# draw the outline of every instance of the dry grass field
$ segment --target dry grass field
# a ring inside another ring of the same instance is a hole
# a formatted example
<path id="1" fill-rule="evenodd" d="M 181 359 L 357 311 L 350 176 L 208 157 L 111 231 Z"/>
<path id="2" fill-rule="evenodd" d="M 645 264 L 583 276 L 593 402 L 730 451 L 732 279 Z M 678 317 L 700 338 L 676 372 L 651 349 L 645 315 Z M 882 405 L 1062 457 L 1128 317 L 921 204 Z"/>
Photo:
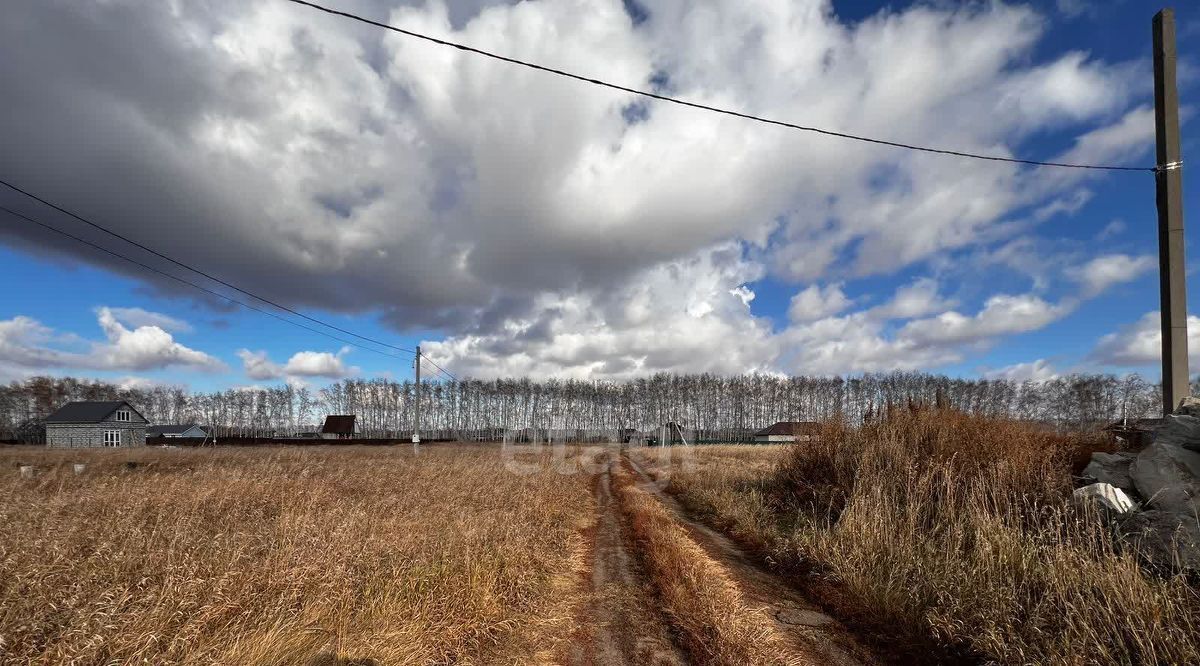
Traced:
<path id="1" fill-rule="evenodd" d="M 785 446 L 712 446 L 667 448 L 430 446 L 415 455 L 408 446 L 54 451 L 30 448 L 0 448 L 0 664 L 205 664 L 333 666 L 411 664 L 553 664 L 588 665 L 964 663 L 1037 664 L 1200 664 L 1200 595 L 1183 576 L 1153 576 L 1090 515 L 1070 503 L 1072 457 L 1087 444 L 1018 424 L 943 413 L 906 414 L 861 428 L 828 425 L 819 442 Z M 17 462 L 35 464 L 35 478 L 20 478 Z"/>
<path id="2" fill-rule="evenodd" d="M 0 448 L 0 662 L 40 664 L 328 664 L 525 663 L 548 658 L 572 630 L 563 595 L 583 550 L 581 530 L 592 514 L 589 475 L 559 473 L 549 465 L 549 453 L 526 455 L 522 474 L 508 473 L 495 449 L 428 447 L 415 458 L 409 448 L 315 448 L 301 449 L 136 450 L 71 452 Z M 35 463 L 40 471 L 33 481 L 18 478 L 16 462 Z M 86 462 L 85 474 L 74 475 L 72 462 Z"/>
<path id="3" fill-rule="evenodd" d="M 1152 577 L 1139 567 L 1135 554 L 1117 547 L 1096 516 L 1077 511 L 1070 502 L 1070 460 L 1077 443 L 1020 425 L 949 414 L 913 414 L 859 429 L 830 427 L 819 444 L 780 447 L 701 447 L 690 467 L 673 468 L 668 487 L 688 508 L 785 571 L 849 623 L 904 660 L 1012 664 L 1200 664 L 1200 594 L 1182 576 Z M 661 475 L 666 471 L 652 452 L 634 451 L 633 457 Z"/>

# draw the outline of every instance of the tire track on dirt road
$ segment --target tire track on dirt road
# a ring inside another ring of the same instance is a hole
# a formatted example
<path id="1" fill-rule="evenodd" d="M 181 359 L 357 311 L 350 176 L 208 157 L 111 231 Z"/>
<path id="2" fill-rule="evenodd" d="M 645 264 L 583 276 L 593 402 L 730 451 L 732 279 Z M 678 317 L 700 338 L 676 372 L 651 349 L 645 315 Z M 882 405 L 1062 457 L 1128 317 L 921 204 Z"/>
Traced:
<path id="1" fill-rule="evenodd" d="M 603 470 L 596 475 L 594 490 L 597 507 L 596 523 L 592 530 L 592 546 L 589 558 L 590 570 L 580 585 L 586 589 L 577 624 L 580 630 L 567 648 L 564 661 L 572 666 L 684 666 L 690 662 L 669 633 L 670 624 L 660 609 L 651 583 L 631 549 L 632 540 L 612 488 L 612 469 L 619 464 L 619 456 L 605 449 Z"/>
<path id="2" fill-rule="evenodd" d="M 691 518 L 679 502 L 667 493 L 630 457 L 621 454 L 621 464 L 633 473 L 637 487 L 651 494 L 669 510 L 679 524 L 686 528 L 693 541 L 728 571 L 745 599 L 750 605 L 765 609 L 779 634 L 786 637 L 796 651 L 807 656 L 811 663 L 839 666 L 861 666 L 883 663 L 855 638 L 851 632 L 788 584 L 785 580 L 763 569 L 728 537 Z"/>

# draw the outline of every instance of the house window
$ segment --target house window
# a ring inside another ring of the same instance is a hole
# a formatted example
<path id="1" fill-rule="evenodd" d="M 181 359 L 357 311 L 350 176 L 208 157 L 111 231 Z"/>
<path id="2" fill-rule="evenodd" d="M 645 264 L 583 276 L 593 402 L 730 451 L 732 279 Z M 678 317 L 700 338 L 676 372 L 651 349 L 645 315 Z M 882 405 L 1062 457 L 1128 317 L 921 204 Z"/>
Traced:
<path id="1" fill-rule="evenodd" d="M 111 430 L 109 431 L 104 431 L 103 436 L 103 442 L 105 447 L 117 447 L 121 446 L 121 431 L 117 430 Z"/>
<path id="2" fill-rule="evenodd" d="M 118 410 L 116 413 L 116 420 L 120 422 L 129 422 L 131 417 L 130 416 L 130 410 Z"/>

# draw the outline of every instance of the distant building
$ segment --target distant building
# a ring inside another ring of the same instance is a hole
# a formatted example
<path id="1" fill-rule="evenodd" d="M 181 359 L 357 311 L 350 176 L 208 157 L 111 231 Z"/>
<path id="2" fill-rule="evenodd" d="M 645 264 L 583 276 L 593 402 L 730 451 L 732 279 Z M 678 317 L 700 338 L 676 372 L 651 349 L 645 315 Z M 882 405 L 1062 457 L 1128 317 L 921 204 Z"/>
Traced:
<path id="1" fill-rule="evenodd" d="M 320 428 L 315 424 L 303 424 L 298 426 L 295 438 L 300 439 L 321 439 L 321 435 Z"/>
<path id="2" fill-rule="evenodd" d="M 330 415 L 326 417 L 323 427 L 321 430 L 321 439 L 351 439 L 355 438 L 359 431 L 357 426 L 356 415 Z"/>
<path id="3" fill-rule="evenodd" d="M 1140 419 L 1124 420 L 1107 425 L 1104 430 L 1115 438 L 1118 445 L 1126 449 L 1139 450 L 1152 443 L 1157 432 L 1165 423 L 1165 418 L 1144 418 Z"/>
<path id="4" fill-rule="evenodd" d="M 209 435 L 203 428 L 195 424 L 184 424 L 180 425 L 159 425 L 149 426 L 146 430 L 147 437 L 178 438 L 205 438 Z"/>
<path id="5" fill-rule="evenodd" d="M 52 448 L 127 447 L 142 447 L 146 445 L 146 434 L 147 420 L 125 401 L 78 401 L 65 404 L 46 419 L 47 446 Z"/>
<path id="6" fill-rule="evenodd" d="M 815 441 L 819 436 L 820 424 L 813 422 L 777 422 L 771 426 L 755 433 L 754 441 L 758 443 L 785 443 Z"/>

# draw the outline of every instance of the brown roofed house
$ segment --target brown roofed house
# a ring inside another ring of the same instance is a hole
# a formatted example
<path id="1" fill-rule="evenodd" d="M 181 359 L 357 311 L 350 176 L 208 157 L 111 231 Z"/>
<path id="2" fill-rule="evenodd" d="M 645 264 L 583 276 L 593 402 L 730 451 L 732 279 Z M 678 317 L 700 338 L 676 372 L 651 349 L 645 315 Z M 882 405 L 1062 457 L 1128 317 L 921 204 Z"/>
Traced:
<path id="1" fill-rule="evenodd" d="M 328 415 L 321 430 L 321 439 L 354 439 L 358 433 L 356 419 L 356 415 Z"/>
<path id="2" fill-rule="evenodd" d="M 755 433 L 754 440 L 758 443 L 788 443 L 814 441 L 819 437 L 820 424 L 815 422 L 790 422 L 784 421 L 776 423 L 769 427 Z"/>

